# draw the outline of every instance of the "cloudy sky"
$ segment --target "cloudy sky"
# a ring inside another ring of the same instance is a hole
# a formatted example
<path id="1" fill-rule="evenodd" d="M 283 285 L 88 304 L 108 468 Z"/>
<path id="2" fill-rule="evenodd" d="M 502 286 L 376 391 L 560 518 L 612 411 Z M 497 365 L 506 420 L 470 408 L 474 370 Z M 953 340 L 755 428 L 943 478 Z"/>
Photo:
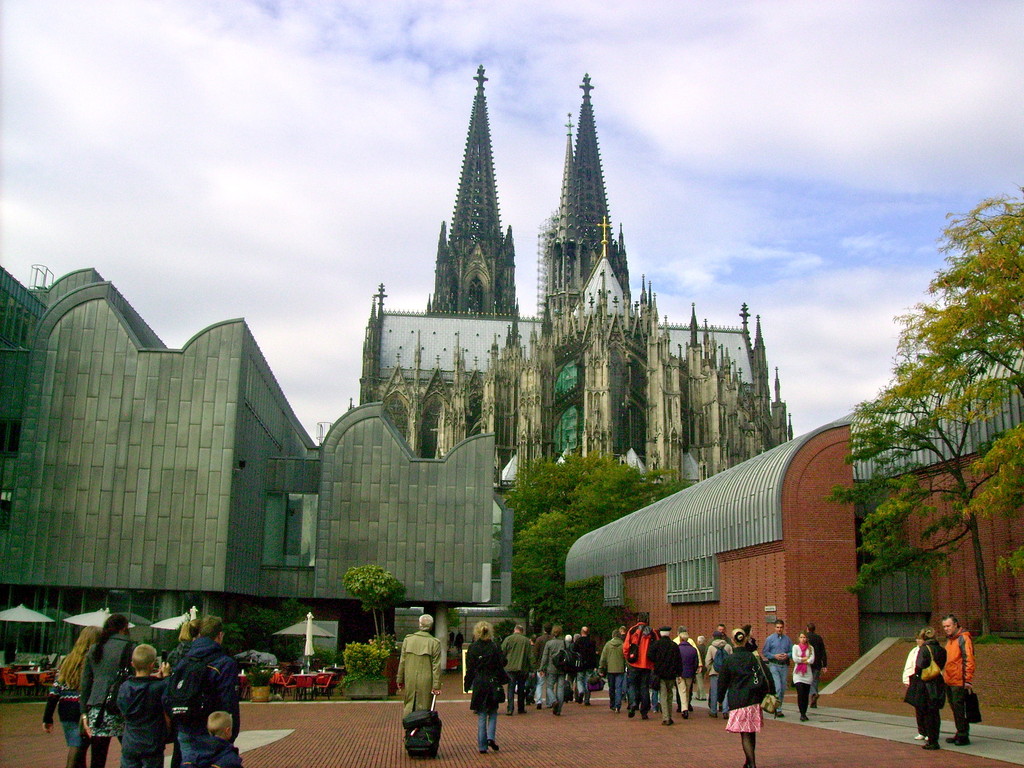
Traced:
<path id="1" fill-rule="evenodd" d="M 949 212 L 965 212 L 985 196 L 1016 195 L 1024 181 L 1023 4 L 1016 0 L 660 2 L 367 2 L 203 0 L 5 0 L 2 11 L 0 260 L 15 277 L 28 284 L 35 263 L 58 275 L 91 266 L 113 282 L 169 346 L 179 348 L 206 325 L 244 316 L 306 429 L 339 417 L 357 395 L 363 333 L 376 284 L 385 282 L 391 309 L 422 310 L 431 291 L 438 230 L 453 208 L 478 64 L 487 69 L 487 93 L 502 217 L 516 237 L 519 298 L 525 312 L 535 306 L 537 229 L 558 203 L 567 113 L 578 114 L 582 74 L 590 73 L 613 225 L 624 229 L 632 278 L 651 278 L 661 311 L 677 323 L 688 320 L 691 301 L 711 324 L 737 324 L 741 302 L 762 316 L 770 365 L 778 367 L 797 434 L 839 417 L 886 382 L 897 330 L 892 318 L 917 302 L 942 259 L 936 245 Z"/>

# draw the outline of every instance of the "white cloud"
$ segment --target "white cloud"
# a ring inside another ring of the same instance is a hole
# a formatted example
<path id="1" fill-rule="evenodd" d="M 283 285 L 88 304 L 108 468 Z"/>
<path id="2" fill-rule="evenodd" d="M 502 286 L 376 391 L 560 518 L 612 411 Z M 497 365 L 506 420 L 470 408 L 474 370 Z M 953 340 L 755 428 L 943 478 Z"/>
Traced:
<path id="1" fill-rule="evenodd" d="M 895 337 L 891 316 L 915 301 L 940 261 L 934 245 L 947 211 L 965 210 L 982 197 L 1015 191 L 1024 153 L 1016 134 L 1024 113 L 1011 85 L 1024 79 L 1018 36 L 1024 8 L 1016 3 L 763 3 L 429 2 L 199 2 L 148 0 L 79 4 L 39 0 L 5 5 L 0 92 L 4 117 L 0 253 L 5 268 L 27 282 L 31 263 L 45 263 L 58 275 L 90 265 L 114 282 L 166 342 L 177 347 L 209 323 L 244 315 L 305 426 L 337 417 L 357 393 L 362 340 L 372 292 L 384 281 L 392 308 L 423 309 L 431 288 L 439 224 L 451 216 L 478 63 L 487 66 L 487 91 L 502 215 L 515 232 L 520 304 L 533 309 L 537 228 L 557 204 L 565 140 L 565 112 L 578 112 L 580 77 L 590 71 L 612 214 L 624 228 L 635 290 L 643 273 L 654 279 L 661 310 L 685 322 L 692 302 L 713 324 L 735 324 L 742 301 L 763 315 L 771 364 L 781 367 L 784 393 L 798 424 L 811 428 L 871 394 L 886 379 Z"/>

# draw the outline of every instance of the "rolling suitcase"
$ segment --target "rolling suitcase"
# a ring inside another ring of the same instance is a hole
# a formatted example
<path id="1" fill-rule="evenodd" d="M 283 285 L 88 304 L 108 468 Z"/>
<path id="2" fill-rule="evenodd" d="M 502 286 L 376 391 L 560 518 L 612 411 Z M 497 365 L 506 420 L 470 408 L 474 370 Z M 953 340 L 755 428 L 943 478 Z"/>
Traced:
<path id="1" fill-rule="evenodd" d="M 431 702 L 430 709 L 414 711 L 404 717 L 402 722 L 405 733 L 405 747 L 410 757 L 436 757 L 438 751 L 442 728 L 440 716 L 434 709 L 437 696 L 433 696 Z"/>

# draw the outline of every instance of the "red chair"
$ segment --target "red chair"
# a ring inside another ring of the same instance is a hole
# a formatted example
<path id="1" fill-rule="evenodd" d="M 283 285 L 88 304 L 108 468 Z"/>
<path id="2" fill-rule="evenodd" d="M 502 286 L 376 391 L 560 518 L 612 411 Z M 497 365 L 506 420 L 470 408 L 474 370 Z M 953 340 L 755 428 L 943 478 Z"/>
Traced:
<path id="1" fill-rule="evenodd" d="M 283 676 L 283 690 L 282 695 L 287 696 L 289 690 L 293 692 L 293 698 L 297 688 L 297 683 L 292 675 Z"/>
<path id="2" fill-rule="evenodd" d="M 5 693 L 10 693 L 16 690 L 17 686 L 17 675 L 9 668 L 0 668 L 0 680 L 3 684 Z"/>
<path id="3" fill-rule="evenodd" d="M 293 679 L 295 682 L 295 688 L 294 695 L 296 699 L 303 698 L 311 698 L 316 689 L 314 688 L 315 678 L 313 675 L 296 675 Z"/>
<path id="4" fill-rule="evenodd" d="M 321 673 L 316 676 L 315 682 L 315 686 L 318 693 L 325 696 L 329 699 L 333 689 L 334 673 Z"/>

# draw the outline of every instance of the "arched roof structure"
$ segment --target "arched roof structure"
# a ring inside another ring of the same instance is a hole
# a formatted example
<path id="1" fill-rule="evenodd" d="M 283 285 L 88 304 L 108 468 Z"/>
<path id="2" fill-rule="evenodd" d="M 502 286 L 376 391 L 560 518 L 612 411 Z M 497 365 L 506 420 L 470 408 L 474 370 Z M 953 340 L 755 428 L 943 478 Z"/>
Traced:
<path id="1" fill-rule="evenodd" d="M 782 486 L 788 467 L 801 448 L 818 434 L 850 423 L 850 417 L 845 417 L 814 430 L 580 537 L 571 548 L 566 559 L 566 580 L 570 582 L 597 576 L 609 576 L 701 557 L 782 539 Z"/>

